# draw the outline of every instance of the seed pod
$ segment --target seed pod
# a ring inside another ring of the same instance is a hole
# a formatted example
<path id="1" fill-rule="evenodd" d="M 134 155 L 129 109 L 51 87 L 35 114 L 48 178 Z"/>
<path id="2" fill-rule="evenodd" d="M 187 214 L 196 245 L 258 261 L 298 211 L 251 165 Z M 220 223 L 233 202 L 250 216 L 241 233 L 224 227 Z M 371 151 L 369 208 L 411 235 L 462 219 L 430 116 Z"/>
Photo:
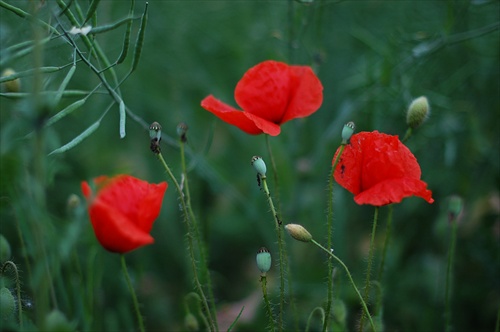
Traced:
<path id="1" fill-rule="evenodd" d="M 253 156 L 251 160 L 251 163 L 254 168 L 261 177 L 265 177 L 266 176 L 266 172 L 267 170 L 266 165 L 261 156 Z"/>
<path id="2" fill-rule="evenodd" d="M 353 134 L 355 130 L 355 126 L 354 122 L 351 121 L 344 125 L 341 136 L 342 136 L 342 144 L 347 144 L 350 138 Z"/>
<path id="3" fill-rule="evenodd" d="M 261 247 L 257 253 L 256 258 L 256 262 L 259 269 L 262 273 L 267 273 L 270 269 L 272 260 L 271 259 L 271 255 L 268 249 L 264 247 Z"/>

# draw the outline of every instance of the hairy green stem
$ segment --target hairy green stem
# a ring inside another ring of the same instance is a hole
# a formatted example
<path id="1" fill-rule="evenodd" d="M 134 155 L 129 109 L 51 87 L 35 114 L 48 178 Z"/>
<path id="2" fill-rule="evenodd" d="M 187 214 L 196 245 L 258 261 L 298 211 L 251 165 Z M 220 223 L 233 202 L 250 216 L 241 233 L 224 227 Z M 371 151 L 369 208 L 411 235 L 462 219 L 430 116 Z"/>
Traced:
<path id="1" fill-rule="evenodd" d="M 278 240 L 279 258 L 280 280 L 280 308 L 278 318 L 278 330 L 281 331 L 283 330 L 283 318 L 284 310 L 285 294 L 284 290 L 285 284 L 284 270 L 287 265 L 286 259 L 284 253 L 284 242 L 282 234 L 283 231 L 281 226 L 282 222 L 279 218 L 269 191 L 266 178 L 265 176 L 261 176 L 262 183 L 262 187 L 265 193 L 272 213 L 275 221 L 275 227 L 277 235 Z"/>
<path id="2" fill-rule="evenodd" d="M 267 278 L 265 273 L 264 272 L 261 276 L 260 280 L 263 296 L 264 301 L 265 303 L 266 309 L 269 319 L 271 330 L 271 331 L 275 331 L 274 317 L 272 311 L 270 303 L 267 292 Z"/>
<path id="3" fill-rule="evenodd" d="M 382 279 L 385 267 L 385 262 L 388 248 L 390 243 L 392 228 L 392 223 L 393 217 L 392 219 L 393 211 L 393 204 L 388 205 L 388 213 L 386 225 L 385 239 L 384 242 L 382 254 L 379 270 L 377 280 L 382 283 Z"/>
<path id="4" fill-rule="evenodd" d="M 165 161 L 161 153 L 158 153 L 157 156 L 173 182 L 178 192 L 181 203 L 184 219 L 187 225 L 188 235 L 187 233 L 188 243 L 188 249 L 190 257 L 194 280 L 206 312 L 207 312 L 208 316 L 209 323 L 209 327 L 211 331 L 216 331 L 214 320 L 209 305 L 198 276 L 198 270 L 196 264 L 196 260 L 194 252 L 193 236 L 192 232 L 193 228 L 190 218 L 189 213 L 187 208 L 185 196 L 178 182 L 171 171 L 169 167 Z"/>
<path id="5" fill-rule="evenodd" d="M 373 224 L 371 235 L 370 245 L 369 252 L 367 267 L 365 283 L 364 294 L 364 301 L 368 303 L 370 287 L 371 269 L 373 261 L 374 251 L 375 239 L 375 235 L 378 218 L 379 207 L 377 206 L 375 209 Z M 364 321 L 365 317 L 365 313 L 362 313 L 359 326 L 359 331 L 362 332 L 363 330 Z"/>

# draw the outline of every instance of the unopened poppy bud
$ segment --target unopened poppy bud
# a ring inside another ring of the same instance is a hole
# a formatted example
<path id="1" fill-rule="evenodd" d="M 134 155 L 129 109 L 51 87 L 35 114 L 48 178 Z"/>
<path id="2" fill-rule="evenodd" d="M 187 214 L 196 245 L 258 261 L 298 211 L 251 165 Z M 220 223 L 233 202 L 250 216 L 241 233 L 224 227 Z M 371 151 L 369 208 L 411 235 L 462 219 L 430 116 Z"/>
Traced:
<path id="1" fill-rule="evenodd" d="M 10 318 L 13 314 L 16 308 L 16 305 L 15 300 L 11 292 L 8 288 L 4 287 L 3 286 L 0 290 L 0 319 L 2 320 L 6 320 Z"/>
<path id="2" fill-rule="evenodd" d="M 292 237 L 293 238 L 299 241 L 305 242 L 309 242 L 312 240 L 312 236 L 303 226 L 296 224 L 288 224 L 284 227 Z"/>
<path id="3" fill-rule="evenodd" d="M 348 141 L 353 134 L 355 130 L 355 126 L 354 122 L 351 121 L 344 125 L 342 132 L 342 144 L 347 144 L 348 142 Z"/>
<path id="4" fill-rule="evenodd" d="M 184 324 L 186 328 L 187 331 L 198 331 L 199 329 L 199 324 L 197 318 L 190 312 L 188 313 L 187 313 L 184 319 Z"/>
<path id="5" fill-rule="evenodd" d="M 152 140 L 156 138 L 158 142 L 159 141 L 161 140 L 161 129 L 162 129 L 161 125 L 157 122 L 153 122 L 150 126 L 149 129 L 149 133 L 151 141 Z"/>
<path id="6" fill-rule="evenodd" d="M 261 156 L 253 156 L 251 160 L 251 163 L 254 168 L 260 176 L 264 177 L 266 176 L 266 172 L 267 170 L 266 165 Z"/>
<path id="7" fill-rule="evenodd" d="M 345 303 L 341 300 L 335 299 L 337 300 L 333 300 L 332 307 L 332 313 L 335 320 L 343 325 L 345 324 L 347 315 L 347 311 Z"/>
<path id="8" fill-rule="evenodd" d="M 64 314 L 60 311 L 56 309 L 52 311 L 45 317 L 44 328 L 45 331 L 73 331 L 75 330 L 71 323 L 68 320 Z"/>
<path id="9" fill-rule="evenodd" d="M 407 125 L 411 128 L 416 128 L 422 124 L 428 117 L 430 109 L 429 105 L 428 100 L 425 96 L 421 96 L 421 97 L 414 99 L 410 105 L 407 111 Z"/>
<path id="10" fill-rule="evenodd" d="M 10 80 L 3 83 L 2 84 L 2 88 L 7 92 L 19 92 L 21 87 L 21 83 L 19 78 L 15 78 L 17 79 Z M 1 77 L 5 77 L 13 75 L 16 73 L 13 69 L 9 68 L 7 68 L 2 72 Z"/>
<path id="11" fill-rule="evenodd" d="M 261 247 L 258 251 L 256 257 L 256 262 L 259 269 L 262 273 L 265 273 L 269 271 L 271 267 L 271 255 L 268 249 L 264 247 Z"/>
<path id="12" fill-rule="evenodd" d="M 186 133 L 187 133 L 188 127 L 186 123 L 182 122 L 179 124 L 178 125 L 176 129 L 178 135 L 180 139 L 184 144 L 187 140 Z"/>
<path id="13" fill-rule="evenodd" d="M 463 202 L 462 197 L 454 195 L 456 196 L 452 196 L 449 198 L 448 207 L 448 215 L 449 221 L 455 220 L 458 216 L 462 210 L 463 206 Z"/>
<path id="14" fill-rule="evenodd" d="M 6 238 L 2 235 L 0 233 L 0 263 L 2 263 L 10 259 L 11 257 L 11 248 L 9 243 Z"/>

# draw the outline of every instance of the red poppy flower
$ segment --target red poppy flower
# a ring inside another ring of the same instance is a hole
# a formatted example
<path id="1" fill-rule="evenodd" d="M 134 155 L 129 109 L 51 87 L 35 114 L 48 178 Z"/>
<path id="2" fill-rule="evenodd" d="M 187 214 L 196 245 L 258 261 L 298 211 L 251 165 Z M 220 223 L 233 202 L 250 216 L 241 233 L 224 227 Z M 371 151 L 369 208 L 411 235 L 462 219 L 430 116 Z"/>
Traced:
<path id="1" fill-rule="evenodd" d="M 111 178 L 101 176 L 93 180 L 98 192 L 94 195 L 90 186 L 86 181 L 81 183 L 82 192 L 89 202 L 88 212 L 97 239 L 104 248 L 112 252 L 125 253 L 154 242 L 150 233 L 153 223 L 160 213 L 163 197 L 168 185 L 165 181 L 156 185 L 127 175 L 121 175 Z"/>
<path id="2" fill-rule="evenodd" d="M 253 135 L 265 133 L 276 137 L 280 132 L 280 125 L 292 119 L 309 116 L 321 106 L 323 98 L 322 92 L 323 88 L 321 83 L 310 67 L 306 66 L 296 66 L 269 60 L 261 63 L 249 69 L 238 83 L 235 90 L 235 100 L 244 111 L 237 110 L 210 95 L 201 101 L 201 106 L 229 124 L 236 126 L 245 132 Z"/>
<path id="3" fill-rule="evenodd" d="M 430 203 L 434 201 L 432 197 L 432 192 L 427 189 L 427 184 L 420 180 L 421 174 L 420 167 L 415 157 L 405 145 L 395 136 L 375 132 L 361 132 L 352 136 L 342 155 L 334 173 L 335 180 L 346 189 L 355 195 L 354 199 L 357 204 L 368 204 L 376 206 L 380 206 L 392 203 L 399 203 L 403 198 L 411 196 L 418 196 Z M 339 151 L 338 149 L 333 159 L 332 164 Z"/>

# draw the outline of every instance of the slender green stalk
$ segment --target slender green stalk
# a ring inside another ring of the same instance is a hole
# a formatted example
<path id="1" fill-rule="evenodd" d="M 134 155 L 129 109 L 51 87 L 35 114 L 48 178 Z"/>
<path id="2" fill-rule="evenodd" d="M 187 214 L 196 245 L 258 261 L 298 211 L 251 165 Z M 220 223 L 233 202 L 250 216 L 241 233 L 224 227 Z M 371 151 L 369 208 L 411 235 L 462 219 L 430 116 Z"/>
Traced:
<path id="1" fill-rule="evenodd" d="M 402 143 L 403 143 L 408 140 L 411 136 L 412 135 L 412 131 L 413 131 L 411 127 L 409 127 L 406 132 L 404 138 L 402 139 Z"/>
<path id="2" fill-rule="evenodd" d="M 385 262 L 386 256 L 390 241 L 392 229 L 392 223 L 393 217 L 392 219 L 393 211 L 393 206 L 391 203 L 388 207 L 388 214 L 387 218 L 386 227 L 385 237 L 382 255 L 377 280 L 382 283 L 383 272 L 384 274 Z"/>
<path id="3" fill-rule="evenodd" d="M 451 320 L 451 300 L 453 272 L 453 267 L 455 251 L 456 242 L 457 224 L 457 220 L 458 219 L 454 218 L 450 221 L 451 225 L 451 230 L 450 228 L 451 235 L 449 247 L 448 252 L 448 259 L 446 279 L 445 294 L 445 331 L 448 332 L 452 331 Z"/>
<path id="4" fill-rule="evenodd" d="M 188 240 L 188 249 L 190 257 L 194 280 L 206 312 L 207 312 L 209 321 L 209 327 L 211 331 L 216 331 L 214 320 L 206 297 L 201 284 L 199 280 L 198 273 L 194 251 L 193 237 L 192 232 L 193 226 L 192 226 L 188 210 L 187 208 L 185 196 L 178 182 L 171 171 L 169 167 L 165 161 L 161 153 L 158 153 L 157 156 L 173 182 L 179 194 L 180 199 L 185 223 L 186 221 L 188 232 L 187 236 Z"/>
<path id="5" fill-rule="evenodd" d="M 316 307 L 310 314 L 308 318 L 305 330 L 306 332 L 310 331 L 311 325 L 315 312 L 319 312 L 321 319 L 323 325 L 325 325 L 325 312 L 323 308 L 321 307 Z"/>
<path id="6" fill-rule="evenodd" d="M 363 310 L 364 313 L 368 318 L 373 331 L 375 332 L 377 330 L 376 329 L 371 316 L 368 310 L 366 303 L 353 280 L 352 276 L 346 265 L 344 264 L 342 260 L 335 255 L 332 251 L 325 248 L 323 246 L 313 239 L 311 239 L 311 242 L 327 253 L 327 254 L 338 262 L 344 269 L 352 286 L 356 293 L 359 299 L 364 311 Z"/>
<path id="7" fill-rule="evenodd" d="M 340 150 L 335 159 L 333 163 L 332 168 L 329 174 L 328 187 L 327 217 L 327 244 L 328 248 L 332 248 L 333 221 L 333 196 L 334 180 L 333 175 L 342 154 L 345 148 L 345 144 L 341 144 Z M 333 299 L 333 268 L 332 259 L 330 256 L 327 263 L 328 265 L 327 286 L 328 288 L 327 293 L 326 316 L 324 320 L 323 329 L 324 332 L 327 330 L 328 325 L 330 317 L 330 313 Z"/>
<path id="8" fill-rule="evenodd" d="M 364 301 L 368 303 L 370 287 L 371 269 L 373 261 L 374 252 L 375 236 L 376 229 L 378 217 L 379 208 L 378 205 L 375 209 L 373 224 L 371 235 L 370 245 L 369 252 L 366 275 L 364 293 Z M 359 331 L 362 332 L 363 330 L 364 321 L 365 317 L 365 313 L 362 313 L 360 322 L 359 327 Z"/>
<path id="9" fill-rule="evenodd" d="M 212 312 L 216 329 L 218 330 L 218 324 L 217 320 L 215 303 L 212 284 L 210 274 L 208 269 L 207 256 L 207 252 L 205 242 L 201 236 L 199 230 L 198 223 L 192 208 L 188 177 L 186 164 L 185 157 L 185 143 L 181 138 L 179 141 L 181 160 L 181 165 L 184 178 L 184 185 L 185 189 L 186 201 L 187 210 L 191 218 L 194 231 L 195 240 L 197 241 L 199 249 L 200 255 L 200 268 L 202 276 L 205 280 Z"/>
<path id="10" fill-rule="evenodd" d="M 134 308 L 136 313 L 140 331 L 143 332 L 145 331 L 143 320 L 143 318 L 140 311 L 138 302 L 136 294 L 131 282 L 128 272 L 125 259 L 125 255 L 121 254 L 121 264 L 124 275 L 130 292 L 133 300 Z"/>
<path id="11" fill-rule="evenodd" d="M 273 173 L 273 177 L 275 188 L 275 198 L 277 202 L 278 209 L 279 213 L 281 210 L 280 206 L 279 191 L 279 180 L 277 168 L 273 152 L 270 144 L 269 135 L 265 135 L 266 144 L 266 148 L 267 148 L 272 167 Z"/>
<path id="12" fill-rule="evenodd" d="M 264 272 L 261 276 L 260 280 L 263 296 L 264 301 L 265 303 L 266 309 L 269 319 L 271 330 L 271 331 L 275 331 L 274 317 L 272 312 L 270 303 L 267 292 L 267 278 L 265 273 Z"/>
<path id="13" fill-rule="evenodd" d="M 282 234 L 283 230 L 281 226 L 282 222 L 279 218 L 269 191 L 265 175 L 261 177 L 262 183 L 262 187 L 265 193 L 272 213 L 275 220 L 275 227 L 278 239 L 279 258 L 280 280 L 280 307 L 278 319 L 278 327 L 279 331 L 283 331 L 283 319 L 285 296 L 284 290 L 285 284 L 284 270 L 287 265 L 286 259 L 284 253 L 284 242 Z"/>

